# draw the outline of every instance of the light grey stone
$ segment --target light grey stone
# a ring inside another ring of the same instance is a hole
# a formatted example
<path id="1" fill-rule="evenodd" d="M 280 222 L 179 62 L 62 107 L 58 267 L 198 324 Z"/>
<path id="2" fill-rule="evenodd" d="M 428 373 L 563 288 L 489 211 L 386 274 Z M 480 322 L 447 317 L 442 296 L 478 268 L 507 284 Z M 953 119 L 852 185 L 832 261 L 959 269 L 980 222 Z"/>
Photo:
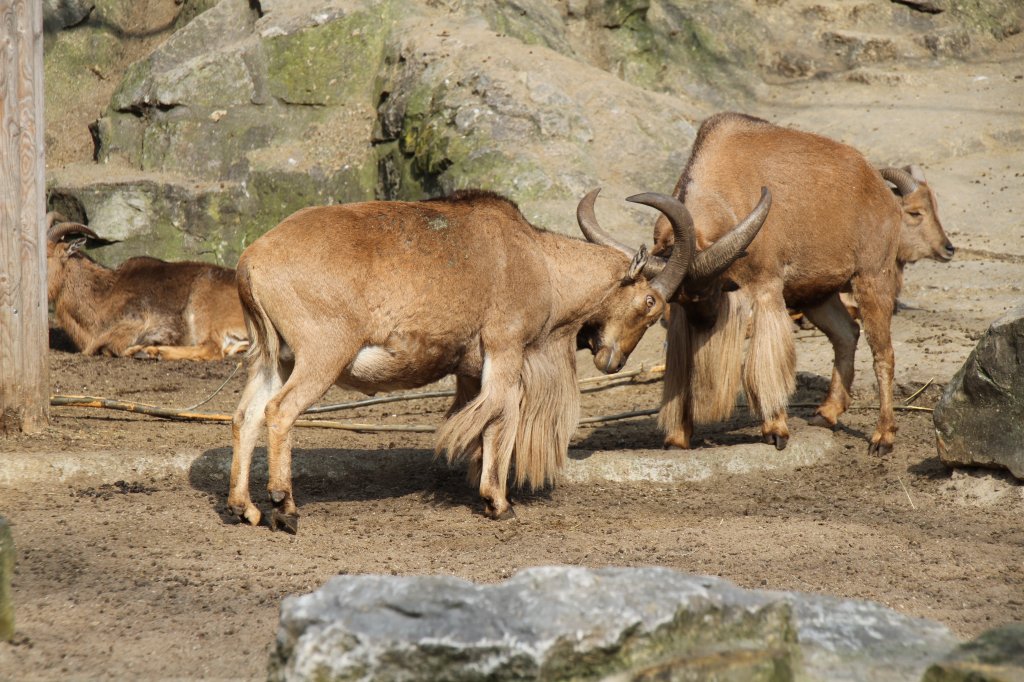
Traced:
<path id="1" fill-rule="evenodd" d="M 926 666 L 958 643 L 944 626 L 904 616 L 876 604 L 800 594 L 743 590 L 719 578 L 687 575 L 664 568 L 612 568 L 542 567 L 523 570 L 499 585 L 479 585 L 447 576 L 402 577 L 360 576 L 334 578 L 314 593 L 284 599 L 270 677 L 275 680 L 629 680 L 652 679 L 917 681 Z"/>

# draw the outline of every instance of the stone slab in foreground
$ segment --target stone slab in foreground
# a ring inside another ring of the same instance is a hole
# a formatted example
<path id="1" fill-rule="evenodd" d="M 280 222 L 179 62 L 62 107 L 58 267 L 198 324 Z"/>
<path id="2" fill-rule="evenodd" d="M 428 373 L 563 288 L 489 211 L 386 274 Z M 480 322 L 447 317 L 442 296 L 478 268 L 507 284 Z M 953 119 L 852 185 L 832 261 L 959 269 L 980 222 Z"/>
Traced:
<path id="1" fill-rule="evenodd" d="M 985 632 L 972 641 L 962 644 L 941 660 L 929 668 L 922 682 L 1024 682 L 1024 623 L 1010 623 Z"/>
<path id="2" fill-rule="evenodd" d="M 718 578 L 685 575 L 665 568 L 612 568 L 543 567 L 524 570 L 499 585 L 478 585 L 449 576 L 392 577 L 378 576 L 336 577 L 315 593 L 284 599 L 276 647 L 271 657 L 270 679 L 327 681 L 392 679 L 411 680 L 705 680 L 781 681 L 792 680 L 918 681 L 926 667 L 958 644 L 946 628 L 936 623 L 910 618 L 873 603 L 846 601 L 820 596 L 745 590 Z"/>
<path id="3" fill-rule="evenodd" d="M 1024 479 L 1024 305 L 1020 305 L 992 323 L 962 367 L 950 381 L 934 411 L 938 453 L 946 464 L 1007 468 L 1016 478 Z"/>

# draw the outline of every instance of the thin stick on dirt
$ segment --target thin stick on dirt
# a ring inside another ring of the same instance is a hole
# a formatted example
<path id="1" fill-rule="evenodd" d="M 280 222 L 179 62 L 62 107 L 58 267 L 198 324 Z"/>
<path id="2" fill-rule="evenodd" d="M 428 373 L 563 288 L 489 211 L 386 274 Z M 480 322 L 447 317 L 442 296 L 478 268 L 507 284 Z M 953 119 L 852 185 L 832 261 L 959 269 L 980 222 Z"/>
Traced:
<path id="1" fill-rule="evenodd" d="M 910 405 L 894 405 L 893 409 L 897 411 L 910 411 L 933 412 L 935 408 L 922 407 Z M 847 410 L 879 410 L 879 405 L 851 405 Z M 816 408 L 820 405 L 816 403 L 791 403 L 787 407 L 796 408 Z"/>
<path id="2" fill-rule="evenodd" d="M 912 509 L 916 510 L 916 506 L 913 502 L 910 495 L 908 490 L 904 484 L 901 478 L 897 474 L 897 478 L 903 490 L 907 497 L 908 501 L 910 504 Z"/>
<path id="3" fill-rule="evenodd" d="M 176 421 L 225 423 L 229 423 L 233 420 L 231 414 L 195 412 L 140 403 L 115 400 L 91 396 L 73 396 L 55 395 L 50 398 L 50 406 L 83 407 L 124 411 Z M 350 430 L 360 432 L 434 432 L 436 427 L 425 425 L 395 425 L 332 421 L 328 420 L 297 420 L 295 425 L 301 427 L 309 427 Z"/>
<path id="4" fill-rule="evenodd" d="M 909 405 L 918 397 L 933 383 L 934 379 L 930 378 L 923 386 L 916 391 L 904 401 L 904 405 Z"/>
<path id="5" fill-rule="evenodd" d="M 195 404 L 182 409 L 185 411 L 190 411 L 205 404 L 214 398 L 224 387 L 242 366 L 243 362 L 238 362 L 227 378 L 222 382 L 218 388 L 205 399 Z"/>
<path id="6" fill-rule="evenodd" d="M 400 393 L 340 403 L 309 407 L 304 413 L 308 414 L 319 414 L 403 401 L 454 396 L 455 392 L 451 388 L 434 391 L 423 391 Z M 654 381 L 664 372 L 664 365 L 656 365 L 648 370 L 642 366 L 638 369 L 609 376 L 585 378 L 578 381 L 582 393 L 590 393 L 624 384 L 637 383 L 633 380 L 640 376 L 642 381 Z"/>

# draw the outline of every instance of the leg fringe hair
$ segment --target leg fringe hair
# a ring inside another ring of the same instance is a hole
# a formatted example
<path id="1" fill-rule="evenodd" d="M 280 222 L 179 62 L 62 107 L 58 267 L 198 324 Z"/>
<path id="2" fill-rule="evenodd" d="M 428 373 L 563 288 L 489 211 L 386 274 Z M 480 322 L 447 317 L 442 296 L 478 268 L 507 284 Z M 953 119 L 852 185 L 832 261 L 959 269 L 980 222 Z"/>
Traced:
<path id="1" fill-rule="evenodd" d="M 764 420 L 772 419 L 785 410 L 796 387 L 796 367 L 795 346 L 791 320 L 784 306 L 766 308 L 759 305 L 754 309 L 749 347 L 744 368 L 743 380 L 751 411 Z"/>
<path id="2" fill-rule="evenodd" d="M 659 427 L 666 433 L 671 433 L 682 426 L 692 401 L 690 387 L 691 363 L 690 359 L 691 351 L 690 326 L 687 321 L 685 310 L 677 304 L 672 304 L 668 322 L 666 356 L 661 407 L 658 418 Z"/>
<path id="3" fill-rule="evenodd" d="M 515 484 L 519 486 L 528 485 L 534 489 L 556 481 L 566 462 L 569 442 L 578 425 L 580 406 L 580 395 L 576 377 L 574 338 L 567 341 L 549 342 L 538 348 L 531 348 L 526 353 L 522 378 L 522 392 L 516 442 Z"/>
<path id="4" fill-rule="evenodd" d="M 469 478 L 478 480 L 480 475 L 481 445 L 485 430 L 495 428 L 495 461 L 499 481 L 507 481 L 514 460 L 516 486 L 528 485 L 535 489 L 555 481 L 566 461 L 569 441 L 578 424 L 580 399 L 576 378 L 575 348 L 568 340 L 527 349 L 519 384 L 505 395 L 496 395 L 485 387 L 472 399 L 459 388 L 448 418 L 439 430 L 436 451 L 446 451 L 448 462 L 469 459 Z"/>
<path id="5" fill-rule="evenodd" d="M 750 300 L 744 292 L 738 291 L 723 295 L 717 318 L 712 328 L 690 328 L 690 343 L 692 359 L 692 375 L 690 386 L 694 422 L 704 424 L 714 423 L 727 418 L 733 414 L 740 389 L 744 353 L 744 343 L 750 320 Z"/>

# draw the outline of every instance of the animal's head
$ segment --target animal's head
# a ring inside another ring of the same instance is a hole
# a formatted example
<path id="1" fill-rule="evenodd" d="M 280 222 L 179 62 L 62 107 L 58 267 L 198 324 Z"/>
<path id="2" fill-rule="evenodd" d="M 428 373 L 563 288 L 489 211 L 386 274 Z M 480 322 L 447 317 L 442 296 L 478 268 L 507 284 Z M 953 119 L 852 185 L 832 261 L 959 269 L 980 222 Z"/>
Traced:
<path id="1" fill-rule="evenodd" d="M 928 185 L 921 169 L 913 164 L 902 168 L 883 168 L 878 170 L 883 178 L 893 184 L 902 208 L 902 222 L 898 257 L 901 262 L 905 263 L 927 258 L 945 262 L 952 259 L 955 249 L 944 231 L 939 218 L 934 194 Z"/>
<path id="2" fill-rule="evenodd" d="M 655 193 L 636 195 L 627 199 L 659 209 L 672 228 L 676 247 L 668 258 L 651 256 L 644 245 L 636 251 L 616 240 L 601 229 L 594 213 L 594 204 L 599 190 L 594 190 L 580 202 L 576 213 L 580 228 L 589 241 L 614 248 L 629 258 L 629 264 L 619 286 L 605 300 L 599 313 L 584 326 L 578 337 L 578 346 L 591 348 L 596 368 L 606 373 L 614 373 L 620 370 L 648 328 L 662 317 L 666 310 L 667 302 L 673 300 L 694 276 L 701 278 L 716 277 L 741 255 L 764 221 L 771 201 L 766 189 L 754 214 L 721 241 L 727 242 L 722 248 L 706 250 L 695 256 L 695 235 L 692 218 L 683 203 L 671 196 Z"/>
<path id="3" fill-rule="evenodd" d="M 50 212 L 47 216 L 47 281 L 48 297 L 51 301 L 56 297 L 61 287 L 68 264 L 73 258 L 80 257 L 79 252 L 85 247 L 88 240 L 93 239 L 103 241 L 97 234 L 88 227 L 80 223 L 70 222 L 60 213 Z"/>

